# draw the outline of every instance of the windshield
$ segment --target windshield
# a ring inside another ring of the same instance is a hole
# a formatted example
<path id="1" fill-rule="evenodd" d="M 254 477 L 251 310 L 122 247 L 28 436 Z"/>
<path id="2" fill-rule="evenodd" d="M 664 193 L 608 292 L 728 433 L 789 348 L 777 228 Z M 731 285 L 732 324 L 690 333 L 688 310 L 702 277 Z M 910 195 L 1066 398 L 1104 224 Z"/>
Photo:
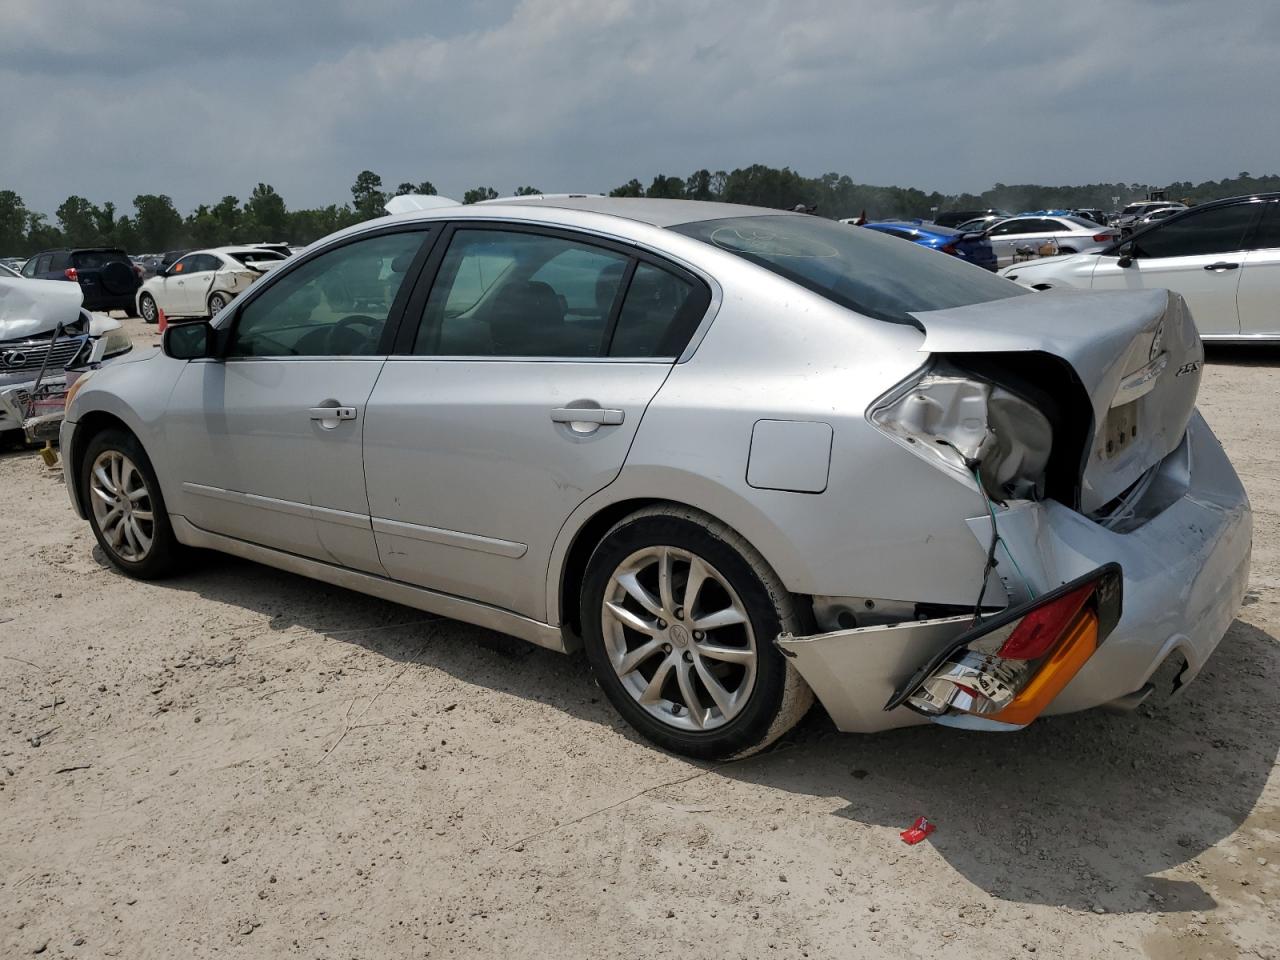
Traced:
<path id="1" fill-rule="evenodd" d="M 870 230 L 810 216 L 766 215 L 687 223 L 670 229 L 726 250 L 852 310 L 880 320 L 920 326 L 909 314 L 986 302 L 1030 293 L 1022 287 L 949 255 Z"/>

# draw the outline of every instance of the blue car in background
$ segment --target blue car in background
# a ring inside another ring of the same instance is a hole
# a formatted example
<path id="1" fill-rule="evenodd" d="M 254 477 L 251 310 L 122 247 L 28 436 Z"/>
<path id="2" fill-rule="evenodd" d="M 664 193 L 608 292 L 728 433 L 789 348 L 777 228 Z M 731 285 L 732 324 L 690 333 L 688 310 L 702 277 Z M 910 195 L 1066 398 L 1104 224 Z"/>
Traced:
<path id="1" fill-rule="evenodd" d="M 889 220 L 863 224 L 864 228 L 875 230 L 949 254 L 994 272 L 998 268 L 997 259 L 991 244 L 983 232 L 963 232 L 939 225 L 918 220 Z"/>

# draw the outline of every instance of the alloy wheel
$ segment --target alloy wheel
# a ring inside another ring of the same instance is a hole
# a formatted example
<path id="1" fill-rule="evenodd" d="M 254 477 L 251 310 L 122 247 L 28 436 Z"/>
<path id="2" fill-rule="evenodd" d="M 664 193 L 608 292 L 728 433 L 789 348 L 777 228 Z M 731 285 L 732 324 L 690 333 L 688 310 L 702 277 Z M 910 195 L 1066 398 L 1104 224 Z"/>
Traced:
<path id="1" fill-rule="evenodd" d="M 144 320 L 149 323 L 155 321 L 157 317 L 157 308 L 153 299 L 148 296 L 144 296 L 141 300 L 140 307 L 140 311 Z"/>
<path id="2" fill-rule="evenodd" d="M 219 294 L 214 294 L 210 299 L 209 304 L 211 317 L 216 316 L 226 305 L 227 301 Z"/>
<path id="3" fill-rule="evenodd" d="M 749 701 L 757 673 L 757 644 L 745 606 L 727 579 L 711 564 L 686 549 L 661 545 L 643 548 L 627 557 L 615 570 L 606 587 L 601 614 L 605 648 L 615 672 L 631 697 L 655 719 L 680 730 L 705 731 L 721 727 L 738 715 Z"/>
<path id="4" fill-rule="evenodd" d="M 90 491 L 93 514 L 101 534 L 110 548 L 120 559 L 135 563 L 143 561 L 151 550 L 155 534 L 153 499 L 143 475 L 134 462 L 122 452 L 108 449 L 99 454 L 91 469 Z"/>

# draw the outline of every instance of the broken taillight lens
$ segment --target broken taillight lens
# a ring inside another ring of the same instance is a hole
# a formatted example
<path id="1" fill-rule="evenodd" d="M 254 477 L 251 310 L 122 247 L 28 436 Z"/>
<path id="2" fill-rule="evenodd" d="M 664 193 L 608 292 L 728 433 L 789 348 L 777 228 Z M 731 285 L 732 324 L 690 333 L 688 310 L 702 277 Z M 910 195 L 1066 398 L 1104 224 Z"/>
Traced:
<path id="1" fill-rule="evenodd" d="M 970 463 L 978 463 L 985 494 L 993 500 L 1040 499 L 1054 435 L 1047 417 L 1031 403 L 1000 386 L 978 379 L 941 363 L 892 390 L 871 406 L 868 416 L 872 424 L 916 454 L 943 469 L 956 471 L 971 483 L 976 483 Z"/>
<path id="2" fill-rule="evenodd" d="M 1121 612 L 1122 576 L 1119 565 L 1112 563 L 1033 600 L 981 621 L 929 660 L 894 695 L 886 705 L 886 710 L 902 705 L 933 718 L 961 713 L 983 718 L 990 726 L 1013 729 L 1025 726 L 1041 714 L 1095 652 L 1117 623 Z"/>

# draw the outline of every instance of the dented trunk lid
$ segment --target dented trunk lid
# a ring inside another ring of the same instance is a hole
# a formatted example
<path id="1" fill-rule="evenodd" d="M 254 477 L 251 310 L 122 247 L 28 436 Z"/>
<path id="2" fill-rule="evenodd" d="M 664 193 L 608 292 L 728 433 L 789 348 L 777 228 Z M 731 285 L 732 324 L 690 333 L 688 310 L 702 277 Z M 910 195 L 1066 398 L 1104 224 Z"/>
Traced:
<path id="1" fill-rule="evenodd" d="M 933 354 L 994 354 L 1035 351 L 1058 357 L 1070 366 L 1088 394 L 1090 408 L 1080 410 L 1080 416 L 1093 419 L 1080 477 L 1079 510 L 1089 515 L 1118 496 L 1178 447 L 1194 409 L 1203 362 L 1203 346 L 1182 296 L 1165 290 L 1102 292 L 1057 290 L 969 306 L 913 314 L 927 332 L 921 350 Z"/>

